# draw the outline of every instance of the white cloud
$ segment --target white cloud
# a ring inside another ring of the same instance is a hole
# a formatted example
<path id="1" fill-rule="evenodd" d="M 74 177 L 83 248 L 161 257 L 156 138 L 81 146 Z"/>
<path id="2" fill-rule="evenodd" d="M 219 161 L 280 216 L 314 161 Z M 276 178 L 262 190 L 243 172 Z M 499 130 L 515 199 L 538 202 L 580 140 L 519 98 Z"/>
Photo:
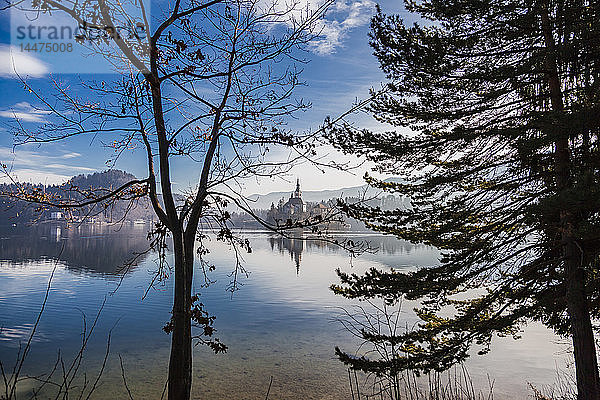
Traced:
<path id="1" fill-rule="evenodd" d="M 0 46 L 0 77 L 15 77 L 18 75 L 23 78 L 28 77 L 33 77 L 35 78 L 42 77 L 48 74 L 49 69 L 45 63 L 30 54 L 20 51 L 16 46 Z"/>
<path id="2" fill-rule="evenodd" d="M 311 48 L 316 54 L 325 55 L 334 53 L 341 46 L 351 30 L 368 24 L 375 8 L 375 2 L 371 0 L 359 0 L 353 1 L 337 0 L 331 7 L 328 13 L 324 19 L 320 21 L 317 27 L 320 36 L 310 44 Z"/>
<path id="3" fill-rule="evenodd" d="M 325 55 L 334 53 L 336 49 L 342 45 L 342 41 L 344 34 L 344 30 L 340 23 L 336 21 L 324 21 L 321 26 L 319 38 L 312 41 L 310 44 L 311 49 L 317 54 L 321 55 Z"/>
<path id="4" fill-rule="evenodd" d="M 58 185 L 63 183 L 70 179 L 73 175 L 66 175 L 34 169 L 20 168 L 16 168 L 11 171 L 11 176 L 15 181 L 20 182 L 41 183 L 48 185 Z M 10 183 L 11 180 L 5 175 L 0 175 L 0 183 Z"/>
<path id="5" fill-rule="evenodd" d="M 29 102 L 20 102 L 13 105 L 9 110 L 0 110 L 0 117 L 18 120 L 24 122 L 33 122 L 38 123 L 45 122 L 44 116 L 51 114 L 51 112 L 47 110 L 43 110 L 32 106 Z"/>
<path id="6" fill-rule="evenodd" d="M 17 181 L 26 182 L 50 184 L 58 184 L 63 183 L 74 175 L 82 173 L 89 173 L 97 171 L 96 169 L 78 165 L 70 165 L 63 163 L 67 160 L 73 159 L 81 155 L 75 152 L 71 152 L 55 154 L 44 153 L 40 151 L 29 150 L 21 147 L 14 149 L 6 147 L 0 147 L 0 162 L 7 165 L 10 171 L 11 177 Z M 0 175 L 0 182 L 5 182 L 9 179 L 4 175 Z"/>
<path id="7" fill-rule="evenodd" d="M 368 24 L 375 8 L 375 2 L 371 0 L 334 0 L 327 10 L 325 17 L 315 23 L 313 33 L 318 36 L 309 44 L 312 51 L 320 55 L 332 54 L 341 46 L 352 29 Z M 273 6 L 275 11 L 281 14 L 278 22 L 292 27 L 295 22 L 305 19 L 309 15 L 317 12 L 321 12 L 328 0 L 263 0 L 263 9 L 273 11 L 269 8 Z"/>
<path id="8" fill-rule="evenodd" d="M 344 28 L 348 29 L 357 27 L 365 25 L 370 22 L 371 15 L 375 7 L 375 3 L 370 0 L 363 0 L 361 1 L 356 1 L 349 4 L 343 3 L 342 9 L 346 10 L 348 13 L 347 17 L 343 20 L 342 24 Z"/>
<path id="9" fill-rule="evenodd" d="M 94 172 L 97 170 L 92 168 L 81 166 L 75 166 L 57 163 L 52 163 L 50 164 L 45 165 L 46 168 L 67 170 L 72 170 L 74 173 L 79 172 Z"/>
<path id="10" fill-rule="evenodd" d="M 62 158 L 67 159 L 76 158 L 81 156 L 81 154 L 76 152 L 68 152 L 70 153 L 66 153 L 61 156 Z"/>

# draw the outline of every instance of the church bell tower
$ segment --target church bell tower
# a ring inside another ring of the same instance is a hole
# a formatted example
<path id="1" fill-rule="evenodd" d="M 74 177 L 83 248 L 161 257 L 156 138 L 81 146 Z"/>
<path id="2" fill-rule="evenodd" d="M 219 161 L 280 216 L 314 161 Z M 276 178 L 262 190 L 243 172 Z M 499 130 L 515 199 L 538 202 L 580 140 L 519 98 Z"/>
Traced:
<path id="1" fill-rule="evenodd" d="M 297 198 L 301 198 L 301 192 L 299 179 L 297 179 L 297 183 L 295 192 L 294 193 L 294 197 Z"/>

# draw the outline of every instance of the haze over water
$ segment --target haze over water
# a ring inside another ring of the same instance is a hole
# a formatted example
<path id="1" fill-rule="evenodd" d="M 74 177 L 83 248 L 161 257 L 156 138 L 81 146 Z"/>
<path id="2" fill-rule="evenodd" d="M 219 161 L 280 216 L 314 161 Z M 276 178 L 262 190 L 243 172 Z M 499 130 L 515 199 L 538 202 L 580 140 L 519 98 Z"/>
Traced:
<path id="1" fill-rule="evenodd" d="M 207 244 L 211 250 L 208 259 L 217 267 L 208 277 L 216 282 L 205 288 L 203 274 L 196 270 L 194 291 L 202 293 L 200 299 L 207 311 L 216 316 L 216 336 L 229 347 L 227 354 L 215 355 L 206 347 L 196 346 L 194 356 L 194 395 L 199 398 L 222 399 L 263 399 L 273 375 L 270 399 L 350 399 L 346 369 L 334 356 L 335 344 L 350 353 L 361 344 L 336 321 L 341 307 L 351 310 L 356 303 L 335 295 L 329 289 L 330 284 L 338 282 L 335 268 L 360 274 L 370 267 L 402 269 L 434 264 L 438 255 L 437 250 L 374 234 L 342 233 L 356 240 L 367 240 L 380 251 L 351 260 L 342 249 L 318 242 L 282 239 L 261 232 L 244 232 L 254 251 L 243 255 L 248 276 L 238 272 L 239 289 L 233 295 L 227 290 L 233 278 L 234 256 L 229 246 L 213 239 Z M 106 302 L 89 344 L 81 371 L 95 377 L 106 351 L 107 338 L 111 331 L 110 355 L 99 388 L 93 397 L 99 399 L 123 398 L 126 394 L 122 381 L 118 355 L 122 357 L 129 386 L 135 398 L 161 398 L 167 371 L 170 337 L 161 330 L 169 319 L 172 297 L 172 278 L 146 292 L 156 266 L 154 253 L 145 256 L 122 277 L 121 265 L 134 254 L 146 250 L 146 225 L 114 227 L 89 225 L 68 229 L 63 226 L 48 224 L 33 228 L 3 227 L 0 237 L 0 360 L 11 367 L 19 345 L 26 341 L 43 300 L 48 279 L 56 265 L 49 298 L 25 370 L 30 374 L 48 372 L 55 363 L 58 349 L 67 361 L 79 350 L 84 316 L 88 329 L 106 297 Z M 486 391 L 488 376 L 494 381 L 494 399 L 523 398 L 528 394 L 527 381 L 539 387 L 555 382 L 556 368 L 564 368 L 568 349 L 552 333 L 537 325 L 530 325 L 519 342 L 506 338 L 494 341 L 491 353 L 486 356 L 472 356 L 466 365 L 476 384 Z M 413 324 L 412 304 L 404 303 L 403 323 Z"/>

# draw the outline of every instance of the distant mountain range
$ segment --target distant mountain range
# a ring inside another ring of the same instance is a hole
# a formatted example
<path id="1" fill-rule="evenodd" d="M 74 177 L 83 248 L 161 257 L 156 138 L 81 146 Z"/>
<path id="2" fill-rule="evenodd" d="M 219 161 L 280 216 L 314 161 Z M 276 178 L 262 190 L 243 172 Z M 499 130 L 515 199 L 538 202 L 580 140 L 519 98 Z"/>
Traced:
<path id="1" fill-rule="evenodd" d="M 302 197 L 305 202 L 326 202 L 332 199 L 352 197 L 358 197 L 367 191 L 368 194 L 377 194 L 380 190 L 372 188 L 369 185 L 365 184 L 360 186 L 348 187 L 337 189 L 322 190 L 318 191 L 310 190 L 302 190 Z M 269 209 L 272 203 L 276 205 L 281 198 L 288 199 L 295 188 L 291 186 L 289 191 L 272 192 L 267 194 L 254 194 L 249 196 L 250 204 L 253 209 Z M 384 182 L 401 182 L 401 178 L 387 178 Z"/>

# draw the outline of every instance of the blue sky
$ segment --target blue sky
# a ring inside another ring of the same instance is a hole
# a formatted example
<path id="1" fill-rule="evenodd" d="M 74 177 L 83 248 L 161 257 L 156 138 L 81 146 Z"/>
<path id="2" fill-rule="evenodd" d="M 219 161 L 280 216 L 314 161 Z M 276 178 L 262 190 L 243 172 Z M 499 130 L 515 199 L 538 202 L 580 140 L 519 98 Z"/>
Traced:
<path id="1" fill-rule="evenodd" d="M 11 12 L 0 12 L 0 144 L 0 161 L 11 166 L 16 176 L 21 180 L 34 182 L 57 183 L 73 175 L 106 169 L 106 161 L 111 158 L 111 150 L 101 146 L 102 138 L 94 137 L 73 138 L 59 143 L 13 147 L 9 126 L 15 122 L 15 116 L 28 126 L 43 124 L 49 113 L 13 74 L 15 67 L 39 93 L 51 96 L 54 81 L 75 88 L 80 79 L 114 80 L 118 75 L 107 73 L 109 66 L 101 56 L 75 54 L 42 58 L 33 53 L 16 51 L 14 30 L 10 30 Z M 378 86 L 384 78 L 368 45 L 369 20 L 374 11 L 374 3 L 370 0 L 348 0 L 337 3 L 323 25 L 322 36 L 311 45 L 311 51 L 305 55 L 310 61 L 304 68 L 303 77 L 308 86 L 297 91 L 295 95 L 313 103 L 312 109 L 300 115 L 291 125 L 301 130 L 317 128 L 326 116 L 336 116 L 348 109 L 355 100 L 366 97 L 371 86 Z M 304 163 L 283 179 L 268 179 L 252 180 L 246 183 L 244 189 L 248 194 L 290 189 L 297 175 L 301 178 L 304 191 L 360 185 L 365 168 L 358 169 L 354 174 L 330 171 L 325 174 Z M 141 177 L 147 173 L 143 151 L 132 151 L 121 157 L 116 167 Z M 180 190 L 196 182 L 197 177 L 185 162 L 174 164 L 173 178 Z M 399 12 L 401 3 L 391 2 L 380 4 L 385 13 Z M 339 160 L 342 156 L 327 148 L 321 148 L 321 154 Z M 359 121 L 366 126 L 376 126 L 365 115 Z"/>

